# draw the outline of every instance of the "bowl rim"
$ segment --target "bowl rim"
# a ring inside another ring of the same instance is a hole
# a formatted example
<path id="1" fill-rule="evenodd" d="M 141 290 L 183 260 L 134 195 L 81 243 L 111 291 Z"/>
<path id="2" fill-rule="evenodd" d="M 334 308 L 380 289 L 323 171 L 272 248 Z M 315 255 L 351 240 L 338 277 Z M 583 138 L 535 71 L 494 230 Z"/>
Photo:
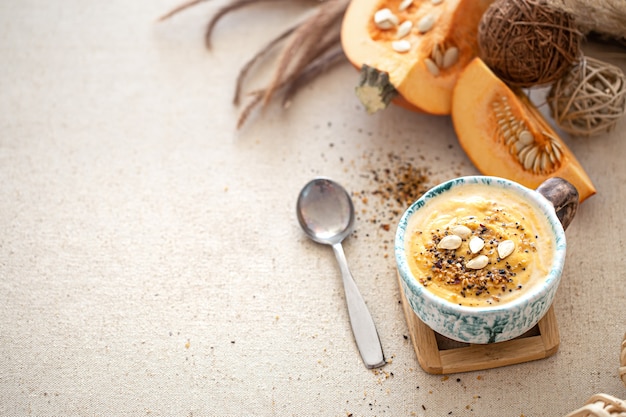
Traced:
<path id="1" fill-rule="evenodd" d="M 396 266 L 405 285 L 414 295 L 424 298 L 432 304 L 438 305 L 452 311 L 473 315 L 491 314 L 501 311 L 515 311 L 524 307 L 530 303 L 542 298 L 552 288 L 559 285 L 564 266 L 566 251 L 566 243 L 565 232 L 553 206 L 545 197 L 538 192 L 514 181 L 500 177 L 483 175 L 472 175 L 458 177 L 445 181 L 429 189 L 406 209 L 398 223 L 394 243 Z M 405 248 L 405 239 L 408 223 L 411 216 L 431 199 L 453 188 L 466 184 L 481 183 L 491 185 L 496 184 L 502 188 L 510 188 L 529 201 L 545 215 L 550 223 L 555 242 L 553 260 L 549 273 L 543 281 L 537 283 L 512 300 L 501 304 L 486 306 L 470 306 L 460 305 L 438 296 L 431 292 L 415 278 L 409 268 Z"/>

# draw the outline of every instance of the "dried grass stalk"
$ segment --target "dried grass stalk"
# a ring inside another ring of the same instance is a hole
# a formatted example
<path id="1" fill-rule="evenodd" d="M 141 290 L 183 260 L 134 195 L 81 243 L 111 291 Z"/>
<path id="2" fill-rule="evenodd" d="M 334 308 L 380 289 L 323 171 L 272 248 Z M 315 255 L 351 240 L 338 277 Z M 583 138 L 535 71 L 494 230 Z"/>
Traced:
<path id="1" fill-rule="evenodd" d="M 162 16 L 157 20 L 162 21 L 166 20 L 175 15 L 185 10 L 206 0 L 192 0 L 181 4 L 177 6 Z"/>
<path id="2" fill-rule="evenodd" d="M 340 60 L 344 59 L 343 51 L 339 45 L 327 51 L 316 59 L 311 62 L 303 69 L 294 74 L 293 76 L 283 80 L 275 89 L 285 89 L 282 103 L 284 108 L 288 107 L 291 103 L 291 99 L 297 90 L 308 81 L 314 78 L 322 72 Z M 256 90 L 249 93 L 250 100 L 241 113 L 237 124 L 237 128 L 241 128 L 245 123 L 251 114 L 263 101 L 267 94 L 267 88 Z"/>
<path id="3" fill-rule="evenodd" d="M 217 11 L 212 17 L 207 25 L 205 36 L 205 43 L 207 48 L 210 49 L 211 47 L 211 38 L 213 30 L 217 23 L 226 15 L 231 12 L 242 8 L 246 6 L 259 3 L 265 1 L 289 1 L 287 0 L 234 0 L 231 4 L 224 6 Z"/>
<path id="4" fill-rule="evenodd" d="M 273 50 L 278 45 L 293 33 L 296 28 L 295 26 L 288 29 L 272 40 L 264 47 L 260 50 L 241 68 L 237 78 L 235 93 L 233 100 L 233 103 L 238 106 L 239 105 L 244 83 L 249 73 L 257 62 L 261 60 Z"/>
<path id="5" fill-rule="evenodd" d="M 264 105 L 268 102 L 277 88 L 283 81 L 293 77 L 297 73 L 301 72 L 312 60 L 331 47 L 339 42 L 340 25 L 342 17 L 350 0 L 328 0 L 319 7 L 317 13 L 298 27 L 279 57 L 276 71 L 273 79 L 268 86 L 264 100 Z"/>
<path id="6" fill-rule="evenodd" d="M 252 92 L 248 96 L 248 101 L 239 117 L 238 128 L 243 125 L 253 110 L 258 107 L 264 108 L 279 90 L 284 91 L 283 105 L 286 107 L 290 102 L 292 96 L 300 87 L 335 63 L 344 58 L 339 37 L 342 17 L 350 0 L 327 0 L 317 4 L 317 11 L 302 22 L 288 29 L 273 39 L 253 56 L 241 69 L 235 86 L 234 103 L 239 106 L 243 93 L 243 85 L 255 66 L 272 51 L 283 45 L 275 64 L 273 75 L 266 87 Z M 231 12 L 252 4 L 268 1 L 288 1 L 286 0 L 234 0 L 229 4 L 222 7 L 212 16 L 207 25 L 205 36 L 206 47 L 210 49 L 212 31 L 221 18 Z M 159 19 L 164 20 L 205 0 L 191 0 L 175 8 Z"/>

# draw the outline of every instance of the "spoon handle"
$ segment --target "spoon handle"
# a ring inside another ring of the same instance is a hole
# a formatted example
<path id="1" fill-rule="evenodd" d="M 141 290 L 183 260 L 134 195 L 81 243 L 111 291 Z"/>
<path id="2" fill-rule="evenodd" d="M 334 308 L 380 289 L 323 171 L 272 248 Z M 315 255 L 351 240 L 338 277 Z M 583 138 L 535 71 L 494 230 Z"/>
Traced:
<path id="1" fill-rule="evenodd" d="M 345 255 L 341 243 L 337 243 L 332 245 L 336 257 L 339 264 L 343 280 L 346 301 L 351 325 L 356 343 L 364 363 L 367 368 L 376 368 L 385 364 L 381 343 L 372 317 L 361 294 L 360 293 L 349 269 Z"/>

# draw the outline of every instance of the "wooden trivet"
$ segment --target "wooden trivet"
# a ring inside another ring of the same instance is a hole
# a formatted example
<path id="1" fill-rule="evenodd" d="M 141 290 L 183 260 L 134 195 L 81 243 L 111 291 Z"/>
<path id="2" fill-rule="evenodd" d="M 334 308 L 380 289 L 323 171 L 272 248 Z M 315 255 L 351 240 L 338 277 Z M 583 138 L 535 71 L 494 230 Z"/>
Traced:
<path id="1" fill-rule="evenodd" d="M 455 341 L 437 333 L 421 321 L 413 311 L 404 294 L 401 284 L 400 289 L 403 308 L 413 346 L 421 367 L 427 372 L 433 374 L 448 374 L 488 369 L 527 362 L 546 358 L 557 352 L 560 341 L 560 337 L 554 311 L 552 305 L 545 315 L 533 329 L 521 336 L 512 340 L 490 344 L 469 344 Z"/>

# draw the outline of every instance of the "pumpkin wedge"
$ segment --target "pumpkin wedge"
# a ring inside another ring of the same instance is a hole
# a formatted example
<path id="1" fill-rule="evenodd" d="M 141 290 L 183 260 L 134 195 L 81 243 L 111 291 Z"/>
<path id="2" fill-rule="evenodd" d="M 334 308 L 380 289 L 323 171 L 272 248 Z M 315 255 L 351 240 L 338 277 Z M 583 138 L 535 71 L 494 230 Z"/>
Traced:
<path id="1" fill-rule="evenodd" d="M 408 108 L 432 114 L 445 115 L 450 114 L 452 91 L 459 73 L 478 53 L 477 35 L 478 25 L 483 13 L 494 0 L 352 0 L 347 9 L 342 22 L 341 41 L 344 52 L 352 64 L 363 71 L 375 70 L 386 74 L 385 78 L 369 74 L 362 74 L 362 80 L 384 79 L 400 94 L 393 101 Z M 372 112 L 385 107 L 389 101 L 389 85 L 365 85 L 364 91 L 356 91 L 368 111 Z M 371 90 L 380 89 L 381 98 L 369 97 Z"/>
<path id="2" fill-rule="evenodd" d="M 470 159 L 481 173 L 508 178 L 534 189 L 549 177 L 561 177 L 573 184 L 578 190 L 581 202 L 596 192 L 594 185 L 572 152 L 552 128 L 539 111 L 523 92 L 513 90 L 497 77 L 480 58 L 475 58 L 462 72 L 453 91 L 452 102 L 452 121 L 460 143 Z"/>

